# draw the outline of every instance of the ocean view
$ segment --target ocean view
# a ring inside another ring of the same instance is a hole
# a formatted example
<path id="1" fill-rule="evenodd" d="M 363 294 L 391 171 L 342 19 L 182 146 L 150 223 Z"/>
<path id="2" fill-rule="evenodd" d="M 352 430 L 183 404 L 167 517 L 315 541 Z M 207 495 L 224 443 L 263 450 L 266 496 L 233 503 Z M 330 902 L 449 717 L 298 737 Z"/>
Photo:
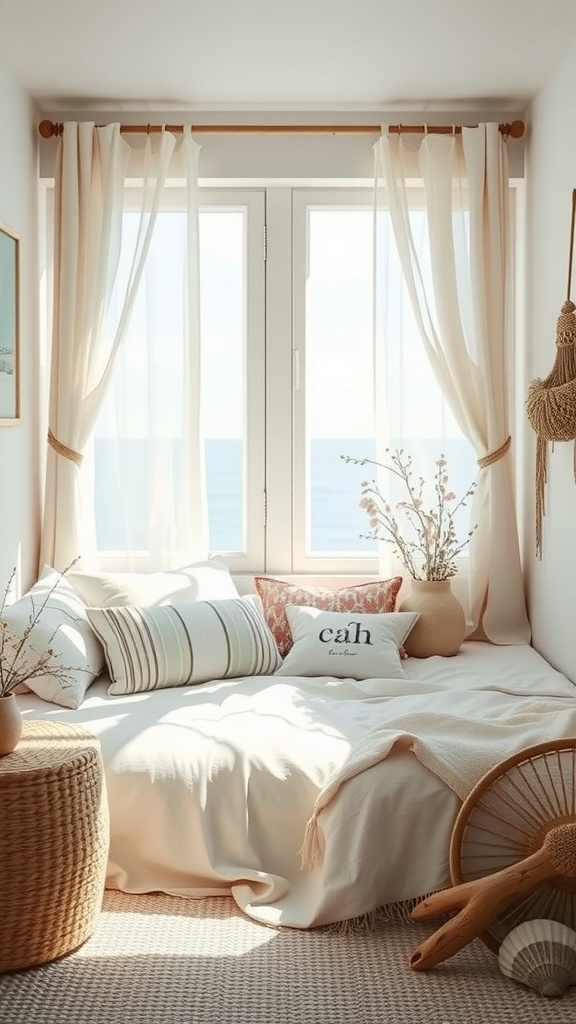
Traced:
<path id="1" fill-rule="evenodd" d="M 374 467 L 352 465 L 341 460 L 342 455 L 357 458 L 374 457 L 374 443 L 369 439 L 319 439 L 312 442 L 311 451 L 310 539 L 312 552 L 343 553 L 371 553 L 376 544 L 361 537 L 368 529 L 367 517 L 359 506 L 361 481 L 374 478 Z M 101 483 L 96 508 L 98 545 L 101 549 L 116 550 L 122 547 L 122 532 L 117 525 L 124 522 L 127 495 L 132 529 L 132 543 L 135 548 L 145 545 L 145 513 L 148 491 L 145 442 L 130 441 L 121 494 L 112 474 L 115 462 L 112 442 L 100 439 L 96 444 L 97 478 Z M 206 464 L 209 511 L 210 548 L 213 552 L 242 550 L 242 445 L 240 440 L 208 439 L 206 443 Z M 432 468 L 441 451 L 446 454 L 450 465 L 450 487 L 460 496 L 474 477 L 475 469 L 473 456 L 463 465 L 462 454 L 469 447 L 462 441 L 449 442 L 436 439 L 427 439 L 425 445 L 427 466 Z M 390 497 L 393 504 L 405 495 L 391 491 Z M 467 529 L 463 518 L 462 528 Z"/>
<path id="2" fill-rule="evenodd" d="M 366 514 L 359 507 L 361 481 L 372 475 L 370 467 L 360 467 L 345 463 L 339 456 L 348 455 L 356 458 L 371 457 L 374 449 L 373 441 L 367 440 L 320 439 L 312 442 L 311 451 L 311 546 L 313 551 L 338 552 L 370 552 L 376 546 L 371 542 L 361 539 L 359 535 L 367 530 Z M 241 490 L 242 454 L 240 441 L 211 439 L 206 442 L 207 485 L 209 498 L 211 551 L 239 550 L 241 543 Z"/>

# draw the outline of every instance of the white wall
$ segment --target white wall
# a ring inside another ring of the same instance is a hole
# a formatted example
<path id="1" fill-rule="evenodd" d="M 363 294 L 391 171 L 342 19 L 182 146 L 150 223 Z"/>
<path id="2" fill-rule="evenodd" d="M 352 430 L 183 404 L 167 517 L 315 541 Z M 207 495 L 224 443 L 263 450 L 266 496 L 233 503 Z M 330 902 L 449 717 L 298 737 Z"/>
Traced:
<path id="1" fill-rule="evenodd" d="M 572 192 L 576 185 L 576 149 L 573 130 L 574 100 L 576 93 L 576 43 L 535 99 L 527 116 L 528 289 L 526 374 L 525 393 L 529 382 L 537 377 L 544 378 L 552 369 L 556 353 L 556 322 L 567 291 L 569 236 Z M 535 435 L 526 418 L 525 509 L 525 557 L 527 588 L 534 646 L 558 668 L 576 681 L 576 487 L 573 462 L 574 446 L 569 442 L 557 443 L 549 457 L 549 479 L 546 491 L 546 513 L 543 524 L 543 553 L 541 561 L 536 560 L 534 541 L 534 485 Z M 576 302 L 576 269 L 573 273 L 572 300 Z"/>
<path id="2" fill-rule="evenodd" d="M 21 421 L 0 428 L 0 593 L 3 593 L 12 568 L 17 565 L 19 587 L 25 587 L 37 576 L 40 517 L 39 422 L 39 368 L 37 221 L 37 113 L 27 96 L 0 63 L 0 123 L 2 127 L 2 155 L 0 161 L 0 222 L 19 235 L 21 252 L 20 332 L 21 336 Z"/>

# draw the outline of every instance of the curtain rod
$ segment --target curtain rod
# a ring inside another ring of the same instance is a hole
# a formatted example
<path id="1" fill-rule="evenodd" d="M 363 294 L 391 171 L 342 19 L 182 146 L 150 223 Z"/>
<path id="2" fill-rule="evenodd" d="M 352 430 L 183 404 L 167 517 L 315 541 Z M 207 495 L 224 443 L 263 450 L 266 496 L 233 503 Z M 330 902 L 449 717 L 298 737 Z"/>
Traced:
<path id="1" fill-rule="evenodd" d="M 356 125 L 309 125 L 301 124 L 261 125 L 257 124 L 239 125 L 198 124 L 189 126 L 194 134 L 205 133 L 260 133 L 264 134 L 275 133 L 319 133 L 342 134 L 362 133 L 381 134 L 383 125 L 360 124 Z M 387 126 L 389 133 L 408 134 L 459 134 L 463 125 L 411 125 L 395 124 Z M 176 133 L 182 132 L 185 126 L 181 125 L 158 125 L 150 124 L 144 125 L 120 124 L 120 132 L 127 134 L 150 134 L 165 131 Z M 59 137 L 63 130 L 63 124 L 44 119 L 38 126 L 39 134 L 44 138 Z M 500 124 L 499 129 L 504 136 L 516 139 L 521 138 L 524 133 L 524 123 L 518 119 L 510 123 Z"/>

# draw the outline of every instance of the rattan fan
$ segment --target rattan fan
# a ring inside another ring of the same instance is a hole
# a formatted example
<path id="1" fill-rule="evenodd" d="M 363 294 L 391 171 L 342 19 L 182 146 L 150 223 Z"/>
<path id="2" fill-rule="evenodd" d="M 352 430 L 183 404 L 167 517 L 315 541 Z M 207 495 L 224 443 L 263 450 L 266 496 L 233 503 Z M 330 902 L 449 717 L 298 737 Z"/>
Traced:
<path id="1" fill-rule="evenodd" d="M 416 921 L 445 913 L 458 912 L 414 952 L 410 964 L 416 970 L 426 970 L 452 955 L 478 935 L 496 954 L 504 936 L 523 920 L 548 917 L 576 929 L 576 742 L 575 738 L 552 741 L 527 748 L 501 763 L 483 777 L 463 803 L 453 829 L 450 848 L 450 872 L 454 886 L 422 901 L 411 914 Z"/>
<path id="2" fill-rule="evenodd" d="M 536 553 L 539 558 L 542 554 L 542 519 L 545 512 L 545 487 L 547 479 L 548 443 L 575 440 L 574 451 L 574 476 L 576 480 L 576 307 L 570 299 L 576 211 L 576 188 L 572 194 L 571 222 L 569 252 L 567 296 L 557 321 L 556 338 L 556 356 L 554 365 L 549 375 L 543 379 L 537 378 L 529 385 L 526 407 L 528 419 L 537 435 L 536 450 Z"/>

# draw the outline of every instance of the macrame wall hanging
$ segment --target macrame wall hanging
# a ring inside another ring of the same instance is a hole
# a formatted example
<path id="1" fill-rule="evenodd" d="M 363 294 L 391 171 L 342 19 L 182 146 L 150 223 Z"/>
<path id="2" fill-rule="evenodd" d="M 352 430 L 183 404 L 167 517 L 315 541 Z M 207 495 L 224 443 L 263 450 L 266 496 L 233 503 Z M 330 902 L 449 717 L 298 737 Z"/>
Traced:
<path id="1" fill-rule="evenodd" d="M 557 321 L 556 338 L 556 358 L 550 374 L 543 380 L 537 378 L 529 386 L 526 406 L 528 418 L 537 436 L 536 445 L 536 471 L 535 478 L 536 500 L 536 556 L 542 558 L 542 520 L 545 513 L 545 491 L 548 469 L 548 444 L 563 441 L 576 441 L 576 307 L 570 298 L 576 210 L 576 188 L 572 194 L 571 222 L 569 252 L 567 296 Z M 576 442 L 574 448 L 574 477 L 576 482 Z"/>

